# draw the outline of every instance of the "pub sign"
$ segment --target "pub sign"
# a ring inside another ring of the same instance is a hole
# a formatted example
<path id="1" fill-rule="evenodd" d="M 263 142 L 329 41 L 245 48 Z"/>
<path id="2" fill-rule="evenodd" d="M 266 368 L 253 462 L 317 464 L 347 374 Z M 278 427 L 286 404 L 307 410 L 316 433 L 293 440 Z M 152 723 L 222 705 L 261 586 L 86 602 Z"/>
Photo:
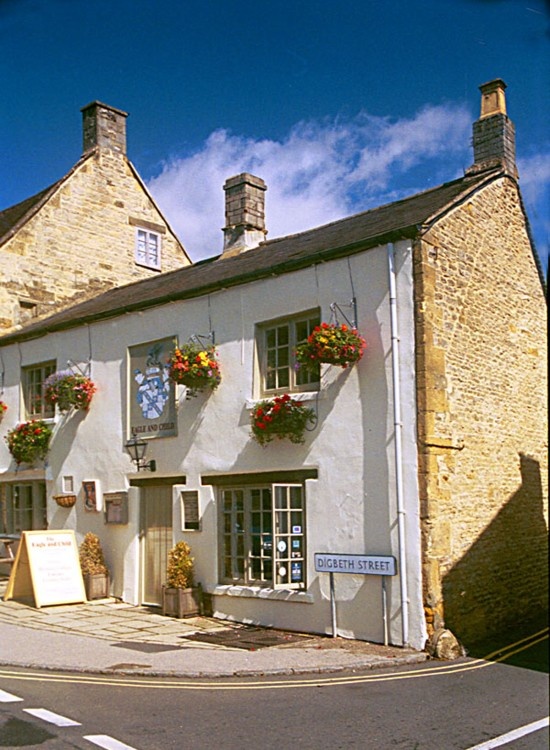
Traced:
<path id="1" fill-rule="evenodd" d="M 169 377 L 169 363 L 170 355 L 176 345 L 175 336 L 138 345 L 129 348 L 129 433 L 144 439 L 168 437 L 177 435 L 177 420 L 175 398 L 175 386 Z"/>

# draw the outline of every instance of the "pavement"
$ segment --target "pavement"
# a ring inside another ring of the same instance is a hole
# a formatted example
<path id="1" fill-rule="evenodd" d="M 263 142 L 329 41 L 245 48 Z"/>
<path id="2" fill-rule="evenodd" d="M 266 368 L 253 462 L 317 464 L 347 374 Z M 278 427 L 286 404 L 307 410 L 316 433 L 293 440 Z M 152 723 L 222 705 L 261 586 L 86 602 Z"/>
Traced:
<path id="1" fill-rule="evenodd" d="M 217 677 L 307 674 L 376 669 L 424 662 L 429 655 L 409 649 L 339 638 L 290 632 L 241 624 L 208 617 L 178 619 L 163 616 L 157 608 L 128 605 L 116 599 L 105 599 L 81 604 L 61 605 L 37 608 L 21 601 L 2 600 L 8 580 L 0 577 L 0 665 L 36 669 L 100 674 L 206 678 Z"/>

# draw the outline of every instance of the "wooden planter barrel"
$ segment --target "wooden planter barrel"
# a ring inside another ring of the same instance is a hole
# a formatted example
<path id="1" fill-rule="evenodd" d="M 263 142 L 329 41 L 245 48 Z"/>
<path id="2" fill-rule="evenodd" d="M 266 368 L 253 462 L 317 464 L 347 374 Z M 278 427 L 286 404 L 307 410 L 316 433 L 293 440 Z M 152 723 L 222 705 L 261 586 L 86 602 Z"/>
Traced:
<path id="1" fill-rule="evenodd" d="M 83 577 L 87 600 L 90 600 L 108 598 L 110 594 L 110 582 L 108 574 L 100 573 L 96 574 L 83 574 Z"/>
<path id="2" fill-rule="evenodd" d="M 202 588 L 200 585 L 195 587 L 183 589 L 179 588 L 162 587 L 162 609 L 163 615 L 181 618 L 196 616 L 202 614 Z"/>

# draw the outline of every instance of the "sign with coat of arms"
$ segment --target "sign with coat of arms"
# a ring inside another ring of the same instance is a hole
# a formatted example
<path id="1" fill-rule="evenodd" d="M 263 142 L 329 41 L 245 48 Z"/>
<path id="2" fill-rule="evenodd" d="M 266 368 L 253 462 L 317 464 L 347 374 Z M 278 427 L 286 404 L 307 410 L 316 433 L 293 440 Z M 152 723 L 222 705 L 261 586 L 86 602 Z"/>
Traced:
<path id="1" fill-rule="evenodd" d="M 177 419 L 175 397 L 175 386 L 169 378 L 169 358 L 176 345 L 176 338 L 168 338 L 134 346 L 129 348 L 129 433 L 145 439 L 152 438 L 168 437 L 177 435 Z"/>

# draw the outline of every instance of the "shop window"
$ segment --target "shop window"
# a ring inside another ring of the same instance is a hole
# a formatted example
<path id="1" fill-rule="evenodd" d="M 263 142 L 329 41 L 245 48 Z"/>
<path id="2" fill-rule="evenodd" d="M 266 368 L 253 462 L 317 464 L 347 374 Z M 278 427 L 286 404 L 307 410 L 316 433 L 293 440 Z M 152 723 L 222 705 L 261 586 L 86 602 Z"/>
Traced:
<path id="1" fill-rule="evenodd" d="M 45 403 L 43 397 L 43 383 L 48 376 L 55 372 L 56 368 L 56 361 L 50 361 L 22 368 L 22 384 L 25 415 L 25 419 L 42 419 L 53 418 L 55 414 L 55 406 Z"/>
<path id="2" fill-rule="evenodd" d="M 297 392 L 317 389 L 319 385 L 320 375 L 319 367 L 312 370 L 296 367 L 294 352 L 297 345 L 306 341 L 313 328 L 321 322 L 318 312 L 312 312 L 301 316 L 269 323 L 258 326 L 257 335 L 261 377 L 261 390 L 263 395 L 284 392 Z"/>
<path id="3" fill-rule="evenodd" d="M 220 507 L 221 578 L 223 583 L 240 584 L 278 588 L 304 589 L 306 585 L 305 574 L 305 547 L 306 543 L 304 489 L 302 484 L 273 484 L 264 486 L 222 487 Z"/>

